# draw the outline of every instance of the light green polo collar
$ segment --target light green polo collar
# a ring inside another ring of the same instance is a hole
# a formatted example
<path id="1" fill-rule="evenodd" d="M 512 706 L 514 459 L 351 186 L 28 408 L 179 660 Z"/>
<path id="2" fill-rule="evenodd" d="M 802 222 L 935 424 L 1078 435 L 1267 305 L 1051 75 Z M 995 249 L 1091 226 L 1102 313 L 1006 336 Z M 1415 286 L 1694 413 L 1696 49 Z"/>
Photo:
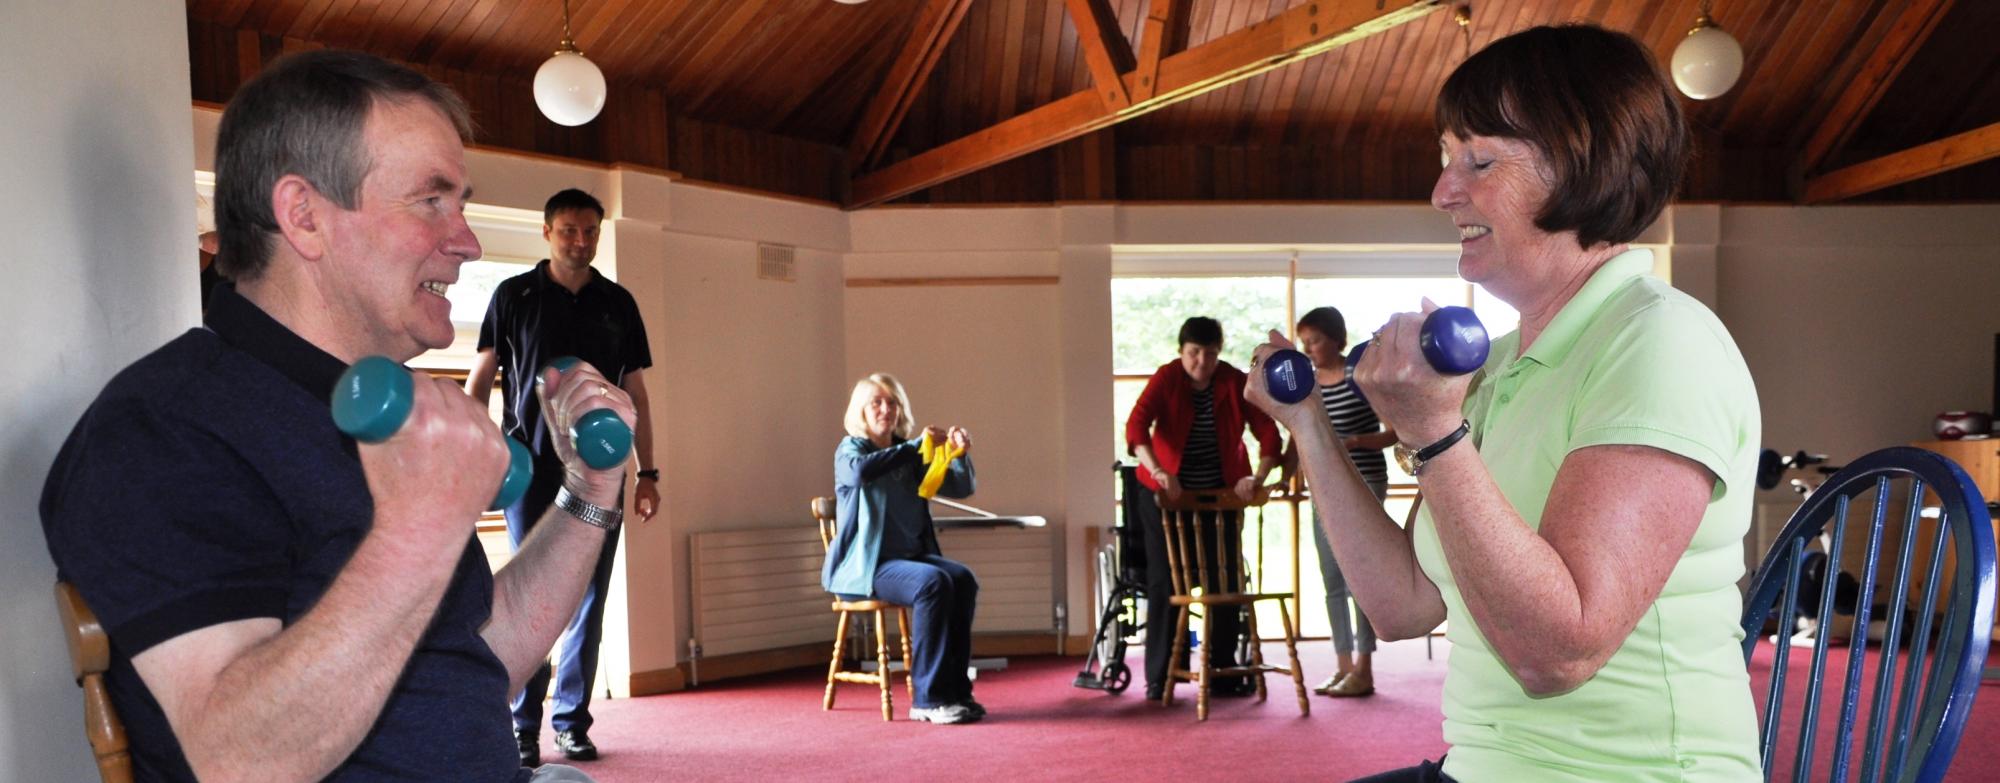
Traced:
<path id="1" fill-rule="evenodd" d="M 1580 336 L 1615 292 L 1632 279 L 1650 273 L 1653 267 L 1652 251 L 1645 249 L 1630 249 L 1607 260 L 1561 309 L 1533 345 L 1529 346 L 1523 357 L 1549 367 L 1560 366 Z"/>

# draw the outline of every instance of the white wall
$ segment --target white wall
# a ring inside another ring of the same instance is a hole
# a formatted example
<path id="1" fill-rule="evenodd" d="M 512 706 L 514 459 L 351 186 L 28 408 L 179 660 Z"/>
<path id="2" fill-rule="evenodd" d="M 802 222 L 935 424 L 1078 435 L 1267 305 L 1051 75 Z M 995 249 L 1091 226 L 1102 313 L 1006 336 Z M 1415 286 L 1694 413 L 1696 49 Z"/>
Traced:
<path id="1" fill-rule="evenodd" d="M 621 278 L 639 300 L 652 344 L 655 366 L 647 375 L 656 432 L 655 448 L 663 473 L 661 515 L 649 524 L 626 526 L 632 672 L 659 671 L 684 659 L 688 634 L 688 535 L 697 532 L 810 525 L 807 501 L 831 488 L 831 452 L 845 400 L 840 249 L 847 245 L 846 223 L 839 209 L 695 187 L 674 187 L 669 211 L 641 250 L 629 245 L 630 229 L 621 220 L 618 251 Z M 796 279 L 790 283 L 756 278 L 757 240 L 788 243 L 796 248 Z"/>
<path id="2" fill-rule="evenodd" d="M 8 0 L 0 9 L 0 101 L 9 111 L 0 133 L 0 212 L 10 225 L 5 286 L 0 288 L 0 330 L 11 336 L 10 371 L 0 379 L 0 485 L 6 511 L 0 519 L 0 674 L 0 755 L 10 780 L 95 780 L 98 776 L 82 731 L 81 693 L 73 683 L 51 596 L 55 576 L 37 514 L 42 484 L 60 442 L 111 374 L 198 321 L 192 144 L 188 110 L 191 99 L 183 3 L 166 0 Z"/>
<path id="3" fill-rule="evenodd" d="M 1720 314 L 1744 353 L 1761 396 L 1766 445 L 1787 453 L 1798 449 L 1829 453 L 1840 463 L 1879 448 L 1932 438 L 1930 424 L 1937 412 L 1956 409 L 1989 410 L 1993 399 L 1993 339 L 2000 330 L 2000 206 L 1793 207 L 1729 207 L 1721 208 L 1716 279 Z"/>

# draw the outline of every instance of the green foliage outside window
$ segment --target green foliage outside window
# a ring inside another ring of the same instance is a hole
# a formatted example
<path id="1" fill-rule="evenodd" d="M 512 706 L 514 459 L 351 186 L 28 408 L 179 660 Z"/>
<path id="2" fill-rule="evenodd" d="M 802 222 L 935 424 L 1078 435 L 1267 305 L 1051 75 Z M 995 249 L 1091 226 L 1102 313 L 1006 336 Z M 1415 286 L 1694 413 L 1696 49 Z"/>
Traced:
<path id="1" fill-rule="evenodd" d="M 1288 281 L 1283 277 L 1182 277 L 1174 278 L 1114 278 L 1111 284 L 1115 372 L 1148 374 L 1178 354 L 1177 337 L 1182 323 L 1191 316 L 1209 316 L 1221 322 L 1226 336 L 1221 359 L 1239 368 L 1247 367 L 1250 350 L 1263 342 L 1269 329 L 1287 330 L 1285 297 Z"/>

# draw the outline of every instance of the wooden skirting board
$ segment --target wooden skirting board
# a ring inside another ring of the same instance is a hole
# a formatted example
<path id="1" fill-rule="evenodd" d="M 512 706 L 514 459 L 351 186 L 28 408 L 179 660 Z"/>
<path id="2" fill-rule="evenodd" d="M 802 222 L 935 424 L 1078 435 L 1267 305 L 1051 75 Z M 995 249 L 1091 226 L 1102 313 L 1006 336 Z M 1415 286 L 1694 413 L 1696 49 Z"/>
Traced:
<path id="1" fill-rule="evenodd" d="M 827 664 L 830 648 L 829 644 L 815 643 L 768 650 L 704 658 L 698 663 L 701 683 L 807 667 L 823 669 Z M 974 635 L 973 656 L 1053 655 L 1057 653 L 1057 636 L 1045 633 L 1002 633 Z M 690 663 L 684 662 L 672 668 L 632 673 L 629 682 L 633 697 L 682 691 L 690 687 Z M 1092 638 L 1088 634 L 1069 637 L 1062 650 L 1070 657 L 1083 657 Z"/>

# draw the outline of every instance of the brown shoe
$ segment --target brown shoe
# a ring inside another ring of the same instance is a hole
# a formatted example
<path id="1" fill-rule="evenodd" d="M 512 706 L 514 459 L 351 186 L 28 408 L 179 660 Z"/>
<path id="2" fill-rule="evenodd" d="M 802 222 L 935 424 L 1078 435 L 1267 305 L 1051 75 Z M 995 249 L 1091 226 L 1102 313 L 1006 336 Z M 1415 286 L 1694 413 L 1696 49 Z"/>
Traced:
<path id="1" fill-rule="evenodd" d="M 1371 695 L 1374 691 L 1372 677 L 1365 678 L 1351 673 L 1339 679 L 1339 681 L 1325 694 L 1332 697 L 1363 697 Z"/>

